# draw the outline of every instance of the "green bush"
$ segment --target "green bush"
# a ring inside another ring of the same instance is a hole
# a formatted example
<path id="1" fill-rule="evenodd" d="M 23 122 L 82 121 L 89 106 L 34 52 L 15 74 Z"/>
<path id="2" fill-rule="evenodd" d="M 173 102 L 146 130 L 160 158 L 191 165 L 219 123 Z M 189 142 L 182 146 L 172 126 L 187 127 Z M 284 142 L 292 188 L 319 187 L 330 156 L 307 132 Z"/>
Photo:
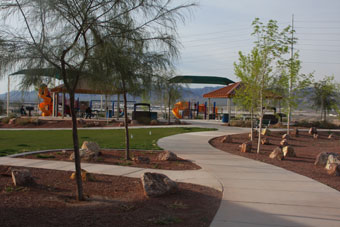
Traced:
<path id="1" fill-rule="evenodd" d="M 230 126 L 237 127 L 251 127 L 251 121 L 249 120 L 231 120 L 230 122 Z"/>
<path id="2" fill-rule="evenodd" d="M 31 119 L 27 118 L 17 118 L 15 122 L 15 124 L 22 125 L 23 126 L 27 125 L 31 123 Z"/>

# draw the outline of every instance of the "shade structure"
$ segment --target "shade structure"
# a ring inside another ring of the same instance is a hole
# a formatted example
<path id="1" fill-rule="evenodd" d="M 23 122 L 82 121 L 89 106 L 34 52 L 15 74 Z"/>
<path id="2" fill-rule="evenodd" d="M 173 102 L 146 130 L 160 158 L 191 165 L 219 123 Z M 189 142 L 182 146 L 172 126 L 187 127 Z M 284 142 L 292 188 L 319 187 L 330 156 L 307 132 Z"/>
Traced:
<path id="1" fill-rule="evenodd" d="M 203 76 L 185 75 L 180 75 L 182 76 L 177 76 L 169 80 L 172 83 L 187 83 L 206 84 L 214 84 L 227 85 L 231 83 L 233 83 L 235 82 L 225 77 L 207 76 Z"/>
<path id="2" fill-rule="evenodd" d="M 234 83 L 211 92 L 207 93 L 202 96 L 205 98 L 231 98 L 235 93 L 236 89 L 240 86 L 240 82 L 236 82 L 238 83 Z"/>
<path id="3" fill-rule="evenodd" d="M 61 74 L 59 69 L 53 68 L 36 68 L 32 69 L 26 69 L 20 70 L 16 72 L 11 74 L 12 75 L 23 75 L 38 76 L 42 76 L 55 78 L 61 80 L 61 78 L 60 74 Z"/>

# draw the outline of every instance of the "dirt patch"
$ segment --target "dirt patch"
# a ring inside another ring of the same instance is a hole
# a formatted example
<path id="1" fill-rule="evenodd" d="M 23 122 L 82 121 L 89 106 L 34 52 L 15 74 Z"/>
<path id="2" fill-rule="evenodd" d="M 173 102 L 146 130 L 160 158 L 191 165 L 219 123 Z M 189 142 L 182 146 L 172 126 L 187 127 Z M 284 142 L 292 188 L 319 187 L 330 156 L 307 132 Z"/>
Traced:
<path id="1" fill-rule="evenodd" d="M 158 155 L 163 151 L 153 151 L 131 150 L 131 157 L 148 157 L 150 160 L 150 164 L 138 163 L 135 161 L 127 161 L 124 159 L 125 151 L 121 150 L 102 150 L 100 155 L 96 161 L 81 161 L 83 162 L 114 165 L 127 166 L 156 169 L 175 170 L 194 170 L 201 169 L 201 167 L 195 164 L 190 161 L 179 158 L 175 161 L 161 161 L 157 159 Z M 23 156 L 19 156 L 19 158 L 39 159 L 43 159 L 61 161 L 71 161 L 69 158 L 73 151 L 58 151 L 56 152 L 52 152 L 36 154 Z"/>
<path id="2" fill-rule="evenodd" d="M 90 182 L 84 182 L 84 192 L 88 201 L 80 202 L 75 201 L 75 181 L 69 179 L 71 172 L 30 168 L 37 185 L 30 187 L 14 187 L 7 166 L 0 166 L 0 220 L 1 226 L 157 226 L 161 225 L 180 226 L 209 226 L 220 204 L 222 193 L 211 188 L 190 184 L 178 183 L 179 193 L 157 198 L 145 198 L 140 179 L 103 175 L 94 175 L 96 181 Z"/>
<path id="3" fill-rule="evenodd" d="M 239 146 L 243 143 L 249 140 L 248 134 L 231 135 L 233 143 L 222 143 L 221 140 L 222 137 L 216 138 L 210 141 L 211 145 L 219 149 L 227 152 L 233 154 L 260 161 L 284 168 L 302 175 L 309 177 L 327 185 L 339 191 L 340 191 L 340 177 L 328 175 L 326 170 L 322 167 L 313 165 L 317 155 L 322 152 L 334 152 L 339 153 L 340 147 L 340 133 L 333 133 L 334 135 L 333 139 L 328 139 L 329 132 L 319 132 L 319 138 L 315 139 L 306 132 L 300 132 L 300 137 L 291 137 L 287 142 L 293 147 L 297 157 L 287 157 L 282 161 L 274 160 L 269 158 L 269 154 L 273 151 L 275 147 L 279 146 L 281 140 L 284 132 L 272 132 L 270 136 L 266 136 L 270 141 L 271 145 L 261 145 L 261 150 L 260 154 L 256 154 L 257 142 L 257 136 L 252 145 L 252 153 L 241 153 Z"/>

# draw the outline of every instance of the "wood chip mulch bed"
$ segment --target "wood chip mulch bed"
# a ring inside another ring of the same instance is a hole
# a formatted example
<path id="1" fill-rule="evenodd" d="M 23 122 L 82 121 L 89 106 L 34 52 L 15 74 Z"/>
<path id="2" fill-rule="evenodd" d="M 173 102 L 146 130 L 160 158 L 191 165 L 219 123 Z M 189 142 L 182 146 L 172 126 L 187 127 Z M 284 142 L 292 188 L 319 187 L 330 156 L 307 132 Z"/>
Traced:
<path id="1" fill-rule="evenodd" d="M 221 141 L 222 137 L 215 138 L 210 141 L 211 145 L 219 149 L 227 152 L 233 154 L 260 161 L 284 168 L 302 175 L 309 177 L 327 185 L 339 191 L 340 191 L 340 177 L 328 175 L 326 170 L 322 167 L 313 165 L 317 155 L 322 152 L 332 152 L 339 153 L 340 149 L 340 133 L 333 133 L 334 135 L 333 139 L 328 139 L 329 132 L 318 132 L 319 138 L 315 139 L 306 132 L 300 132 L 299 137 L 291 136 L 287 143 L 293 147 L 297 157 L 287 157 L 282 161 L 270 159 L 269 155 L 280 143 L 282 136 L 285 132 L 271 132 L 271 136 L 266 136 L 269 140 L 271 144 L 269 145 L 261 145 L 261 150 L 260 154 L 256 154 L 257 144 L 257 136 L 252 143 L 252 153 L 241 153 L 239 146 L 243 143 L 249 141 L 249 133 L 243 134 L 231 135 L 232 141 L 231 143 L 222 143 Z"/>
<path id="2" fill-rule="evenodd" d="M 2 227 L 9 226 L 129 226 L 158 226 L 162 225 L 195 227 L 200 226 L 209 226 L 220 204 L 222 193 L 211 188 L 190 184 L 178 183 L 179 189 L 178 193 L 157 198 L 145 198 L 140 179 L 103 175 L 94 175 L 95 179 L 93 182 L 83 182 L 84 190 L 87 200 L 82 202 L 75 201 L 75 194 L 76 186 L 74 180 L 70 180 L 71 172 L 40 169 L 30 169 L 32 175 L 36 182 L 36 186 L 24 187 L 14 187 L 10 176 L 11 167 L 5 166 L 0 166 L 0 222 Z"/>
<path id="3" fill-rule="evenodd" d="M 195 164 L 190 161 L 179 158 L 175 161 L 161 161 L 157 159 L 158 155 L 163 151 L 155 151 L 131 150 L 131 158 L 139 156 L 147 157 L 151 160 L 149 164 L 138 163 L 132 160 L 127 162 L 124 158 L 125 151 L 121 150 L 102 150 L 100 155 L 96 161 L 86 161 L 90 163 L 104 164 L 115 165 L 136 167 L 156 169 L 175 170 L 197 170 L 202 168 Z M 56 152 L 53 152 L 21 156 L 17 158 L 41 159 L 61 161 L 71 161 L 69 158 L 73 151 L 67 151 L 65 152 L 60 151 Z M 85 160 L 81 162 L 86 162 Z"/>

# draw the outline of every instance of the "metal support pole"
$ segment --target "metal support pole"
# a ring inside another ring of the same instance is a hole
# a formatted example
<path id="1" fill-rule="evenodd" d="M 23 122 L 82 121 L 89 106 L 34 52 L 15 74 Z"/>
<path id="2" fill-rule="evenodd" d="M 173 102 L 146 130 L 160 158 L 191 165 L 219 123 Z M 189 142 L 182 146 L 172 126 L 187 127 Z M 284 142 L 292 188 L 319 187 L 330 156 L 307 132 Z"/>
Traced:
<path id="1" fill-rule="evenodd" d="M 55 94 L 53 91 L 52 96 L 52 117 L 55 117 Z"/>
<path id="2" fill-rule="evenodd" d="M 10 75 L 8 75 L 8 85 L 7 100 L 7 117 L 9 117 L 9 110 L 10 96 Z"/>
<path id="3" fill-rule="evenodd" d="M 64 115 L 65 109 L 65 94 L 63 91 L 62 96 L 62 119 L 64 119 L 64 117 L 65 113 Z"/>

